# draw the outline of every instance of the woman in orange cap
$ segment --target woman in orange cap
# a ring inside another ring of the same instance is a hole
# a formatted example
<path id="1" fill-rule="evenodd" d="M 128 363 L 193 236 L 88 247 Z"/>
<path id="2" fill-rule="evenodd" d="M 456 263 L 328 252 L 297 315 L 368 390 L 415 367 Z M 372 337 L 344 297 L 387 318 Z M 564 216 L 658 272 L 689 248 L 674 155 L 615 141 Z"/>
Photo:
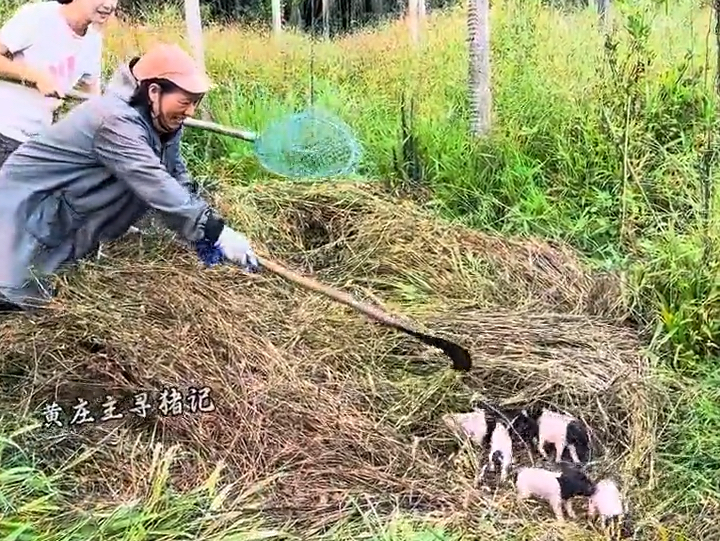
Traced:
<path id="1" fill-rule="evenodd" d="M 193 115 L 199 102 L 210 87 L 210 82 L 187 53 L 177 46 L 161 44 L 120 70 L 104 94 L 79 105 L 63 118 L 33 139 L 22 144 L 7 160 L 0 170 L 0 301 L 8 310 L 46 303 L 52 297 L 45 277 L 96 251 L 100 242 L 118 238 L 153 208 L 168 226 L 189 242 L 206 241 L 219 248 L 225 257 L 243 266 L 257 267 L 257 260 L 247 239 L 227 226 L 206 202 L 193 193 L 191 180 L 180 154 L 180 142 L 184 120 Z"/>

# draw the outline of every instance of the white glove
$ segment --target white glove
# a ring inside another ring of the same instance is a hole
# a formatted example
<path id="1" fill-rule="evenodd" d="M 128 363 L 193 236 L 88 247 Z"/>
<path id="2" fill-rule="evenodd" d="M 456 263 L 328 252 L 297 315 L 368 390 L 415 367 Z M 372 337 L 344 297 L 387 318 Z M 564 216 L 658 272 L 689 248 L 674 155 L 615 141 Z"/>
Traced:
<path id="1" fill-rule="evenodd" d="M 218 239 L 215 246 L 221 250 L 225 257 L 238 264 L 245 267 L 249 266 L 254 267 L 258 267 L 258 261 L 246 237 L 230 228 L 228 226 L 224 226 Z"/>

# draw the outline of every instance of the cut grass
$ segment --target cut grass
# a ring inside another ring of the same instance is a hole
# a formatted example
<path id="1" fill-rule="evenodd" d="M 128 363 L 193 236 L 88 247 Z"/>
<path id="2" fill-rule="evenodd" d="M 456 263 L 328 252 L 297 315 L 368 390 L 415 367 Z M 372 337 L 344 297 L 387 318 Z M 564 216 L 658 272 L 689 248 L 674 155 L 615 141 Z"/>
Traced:
<path id="1" fill-rule="evenodd" d="M 652 470 L 662 405 L 634 330 L 623 325 L 606 296 L 613 294 L 613 280 L 590 273 L 569 250 L 530 239 L 506 239 L 443 224 L 416 209 L 365 188 L 279 185 L 222 192 L 229 218 L 252 229 L 259 250 L 272 246 L 273 254 L 299 269 L 311 269 L 325 281 L 361 295 L 370 288 L 379 303 L 396 308 L 472 349 L 477 367 L 465 379 L 444 371 L 448 359 L 386 329 L 376 328 L 339 306 L 268 275 L 245 279 L 233 269 L 199 270 L 191 254 L 167 242 L 148 245 L 130 237 L 108 249 L 108 262 L 87 262 L 65 282 L 53 308 L 29 322 L 20 316 L 0 322 L 0 337 L 6 348 L 1 371 L 14 370 L 17 380 L 4 386 L 17 411 L 36 412 L 53 399 L 67 409 L 80 396 L 96 407 L 108 395 L 124 400 L 142 388 L 157 392 L 166 387 L 210 386 L 218 410 L 213 413 L 94 424 L 69 431 L 55 428 L 22 439 L 49 472 L 65 468 L 67 476 L 55 476 L 58 488 L 68 492 L 64 505 L 75 509 L 114 506 L 120 501 L 140 501 L 144 512 L 155 520 L 160 502 L 166 502 L 168 522 L 185 516 L 189 500 L 180 497 L 212 476 L 216 462 L 226 464 L 224 481 L 233 485 L 219 514 L 251 511 L 264 528 L 315 537 L 339 536 L 337 527 L 361 528 L 357 521 L 372 515 L 381 524 L 396 512 L 432 517 L 451 530 L 480 532 L 497 539 L 531 540 L 542 534 L 551 539 L 602 539 L 582 521 L 553 525 L 542 505 L 516 505 L 505 487 L 492 494 L 471 486 L 478 458 L 462 453 L 455 463 L 448 463 L 449 439 L 437 422 L 442 412 L 465 408 L 472 393 L 479 392 L 492 402 L 511 405 L 538 398 L 573 412 L 589 422 L 600 445 L 592 474 L 617 476 L 632 499 L 643 534 L 650 539 L 668 519 L 675 527 L 694 528 L 687 515 L 669 515 L 650 486 L 664 481 L 664 472 Z M 183 445 L 173 464 L 159 467 L 157 443 Z M 436 261 L 447 261 L 452 267 L 439 270 Z"/>

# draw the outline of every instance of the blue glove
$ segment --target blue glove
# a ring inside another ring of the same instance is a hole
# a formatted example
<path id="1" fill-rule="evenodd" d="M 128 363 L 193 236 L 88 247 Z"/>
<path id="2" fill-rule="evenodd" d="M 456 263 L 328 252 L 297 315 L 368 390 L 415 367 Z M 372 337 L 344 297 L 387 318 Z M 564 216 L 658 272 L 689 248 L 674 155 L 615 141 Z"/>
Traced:
<path id="1" fill-rule="evenodd" d="M 211 267 L 225 262 L 226 260 L 220 249 L 214 246 L 206 240 L 202 240 L 195 243 L 196 252 L 199 258 L 206 266 Z"/>
<path id="2" fill-rule="evenodd" d="M 212 245 L 206 241 L 200 241 L 196 243 L 196 253 L 206 266 L 213 266 L 227 261 L 231 261 L 243 267 L 250 272 L 255 272 L 259 266 L 257 259 L 246 237 L 225 226 L 216 243 Z"/>

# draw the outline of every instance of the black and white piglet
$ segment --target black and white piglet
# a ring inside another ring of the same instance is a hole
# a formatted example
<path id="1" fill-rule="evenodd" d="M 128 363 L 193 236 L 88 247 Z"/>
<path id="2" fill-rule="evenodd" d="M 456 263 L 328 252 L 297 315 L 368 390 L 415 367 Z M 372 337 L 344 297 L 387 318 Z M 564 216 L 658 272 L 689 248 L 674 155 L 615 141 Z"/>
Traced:
<path id="1" fill-rule="evenodd" d="M 509 469 L 513 463 L 513 457 L 512 440 L 507 426 L 504 421 L 497 421 L 491 435 L 488 457 L 489 471 L 495 471 L 496 466 L 500 471 L 500 483 L 504 482 L 507 476 Z"/>
<path id="2" fill-rule="evenodd" d="M 501 411 L 490 403 L 479 399 L 478 395 L 473 395 L 470 401 L 472 411 L 468 412 L 450 413 L 443 415 L 442 420 L 445 425 L 453 431 L 457 433 L 464 433 L 477 445 L 484 447 L 488 445 L 497 424 L 498 419 L 504 418 L 508 423 L 518 414 L 514 410 L 512 413 Z"/>
<path id="3" fill-rule="evenodd" d="M 541 468 L 523 467 L 517 470 L 516 486 L 518 502 L 532 496 L 547 500 L 559 522 L 564 520 L 563 513 L 563 507 L 571 519 L 576 517 L 572 507 L 571 498 L 578 496 L 590 497 L 594 492 L 594 484 L 581 470 L 567 466 L 560 471 L 553 471 Z"/>
<path id="4" fill-rule="evenodd" d="M 555 463 L 560 461 L 566 446 L 574 463 L 588 462 L 590 455 L 590 441 L 587 431 L 580 421 L 574 417 L 556 412 L 545 408 L 529 408 L 521 411 L 512 421 L 512 427 L 522 440 L 530 444 L 537 440 L 537 449 L 541 456 L 547 460 L 548 456 L 544 446 L 548 443 L 555 445 Z"/>

